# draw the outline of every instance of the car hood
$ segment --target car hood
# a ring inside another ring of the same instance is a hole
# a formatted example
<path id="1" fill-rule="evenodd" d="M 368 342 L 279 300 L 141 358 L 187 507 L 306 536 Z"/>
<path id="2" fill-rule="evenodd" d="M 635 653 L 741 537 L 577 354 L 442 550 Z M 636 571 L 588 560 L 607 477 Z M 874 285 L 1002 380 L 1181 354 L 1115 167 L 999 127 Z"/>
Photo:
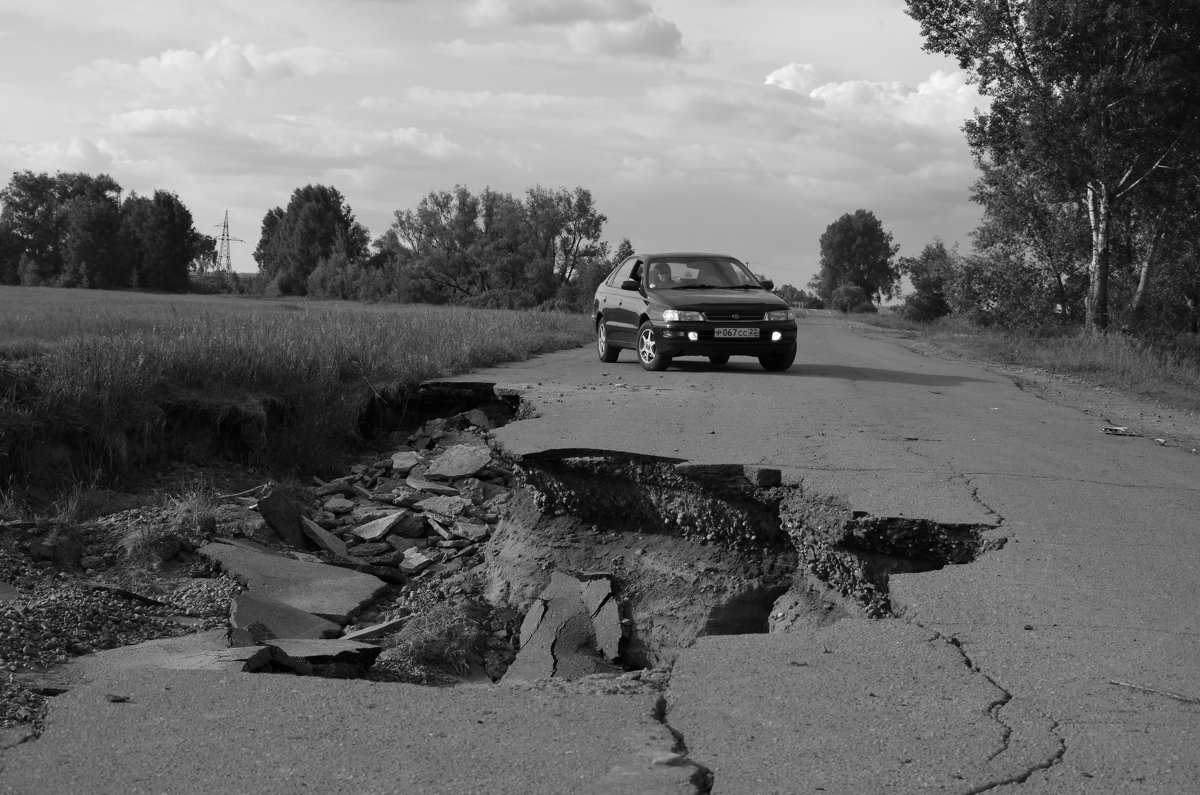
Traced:
<path id="1" fill-rule="evenodd" d="M 673 308 L 704 311 L 746 309 L 756 308 L 765 309 L 787 308 L 786 302 L 778 296 L 764 290 L 741 290 L 716 288 L 700 290 L 692 289 L 673 289 L 668 288 L 652 290 L 659 300 Z"/>

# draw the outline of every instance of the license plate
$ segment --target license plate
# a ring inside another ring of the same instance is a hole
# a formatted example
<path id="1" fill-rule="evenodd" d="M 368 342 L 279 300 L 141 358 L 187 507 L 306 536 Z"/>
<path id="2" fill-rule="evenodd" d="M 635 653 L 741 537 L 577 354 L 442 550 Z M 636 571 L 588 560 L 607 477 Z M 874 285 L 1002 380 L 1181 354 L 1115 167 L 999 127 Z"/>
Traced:
<path id="1" fill-rule="evenodd" d="M 759 328 L 739 328 L 719 327 L 714 329 L 714 338 L 759 338 Z"/>

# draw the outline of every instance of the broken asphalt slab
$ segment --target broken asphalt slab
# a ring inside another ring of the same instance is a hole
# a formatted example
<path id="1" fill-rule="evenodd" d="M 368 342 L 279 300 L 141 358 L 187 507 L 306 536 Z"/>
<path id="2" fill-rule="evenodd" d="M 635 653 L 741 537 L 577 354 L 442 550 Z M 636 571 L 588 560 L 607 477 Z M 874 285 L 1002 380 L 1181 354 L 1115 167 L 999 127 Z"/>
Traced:
<path id="1" fill-rule="evenodd" d="M 253 594 L 343 625 L 364 605 L 370 602 L 387 585 L 384 581 L 372 575 L 326 564 L 299 561 L 286 555 L 261 552 L 239 545 L 214 542 L 201 547 L 199 554 L 217 563 L 232 576 L 244 582 Z"/>
<path id="2" fill-rule="evenodd" d="M 41 738 L 3 752 L 0 791 L 19 793 L 89 793 L 103 795 L 143 791 L 190 795 L 230 792 L 290 795 L 298 791 L 357 793 L 436 792 L 543 795 L 571 792 L 640 795 L 679 795 L 700 791 L 704 773 L 675 753 L 677 739 L 656 717 L 658 695 L 561 695 L 543 691 L 466 686 L 449 689 L 361 681 L 197 671 L 138 670 L 113 673 L 56 698 L 53 716 Z"/>

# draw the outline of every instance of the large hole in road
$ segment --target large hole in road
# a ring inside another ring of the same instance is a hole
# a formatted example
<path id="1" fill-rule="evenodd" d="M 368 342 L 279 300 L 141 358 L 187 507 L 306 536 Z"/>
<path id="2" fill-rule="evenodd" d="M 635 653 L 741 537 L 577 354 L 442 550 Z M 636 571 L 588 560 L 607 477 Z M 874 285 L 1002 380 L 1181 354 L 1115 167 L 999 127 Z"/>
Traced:
<path id="1" fill-rule="evenodd" d="M 996 542 L 984 540 L 991 525 L 947 524 L 921 519 L 871 516 L 851 509 L 843 502 L 780 483 L 778 471 L 735 465 L 699 465 L 674 459 L 597 450 L 565 450 L 540 453 L 513 460 L 519 486 L 508 515 L 486 552 L 490 598 L 525 612 L 552 570 L 610 574 L 622 608 L 624 632 L 620 662 L 628 668 L 670 664 L 679 651 L 701 636 L 779 631 L 822 625 L 857 612 L 878 619 L 892 615 L 887 582 L 893 573 L 923 572 L 972 561 Z"/>

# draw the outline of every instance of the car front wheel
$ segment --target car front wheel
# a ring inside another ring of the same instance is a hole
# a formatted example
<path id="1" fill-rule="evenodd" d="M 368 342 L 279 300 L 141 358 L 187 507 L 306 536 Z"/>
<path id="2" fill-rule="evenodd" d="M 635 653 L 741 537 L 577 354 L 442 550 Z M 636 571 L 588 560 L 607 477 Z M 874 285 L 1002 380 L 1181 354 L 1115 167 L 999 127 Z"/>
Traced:
<path id="1" fill-rule="evenodd" d="M 794 362 L 796 355 L 796 347 L 792 346 L 789 350 L 769 353 L 758 356 L 761 366 L 768 371 L 784 371 L 790 368 Z"/>
<path id="2" fill-rule="evenodd" d="M 617 361 L 621 349 L 611 345 L 608 340 L 606 328 L 604 320 L 600 319 L 597 323 L 596 330 L 597 344 L 597 351 L 600 361 L 607 363 L 613 363 Z"/>
<path id="3" fill-rule="evenodd" d="M 659 351 L 656 332 L 650 323 L 646 322 L 641 325 L 638 334 L 638 356 L 643 369 L 650 371 L 661 371 L 667 369 L 670 364 L 670 358 L 662 355 Z"/>

